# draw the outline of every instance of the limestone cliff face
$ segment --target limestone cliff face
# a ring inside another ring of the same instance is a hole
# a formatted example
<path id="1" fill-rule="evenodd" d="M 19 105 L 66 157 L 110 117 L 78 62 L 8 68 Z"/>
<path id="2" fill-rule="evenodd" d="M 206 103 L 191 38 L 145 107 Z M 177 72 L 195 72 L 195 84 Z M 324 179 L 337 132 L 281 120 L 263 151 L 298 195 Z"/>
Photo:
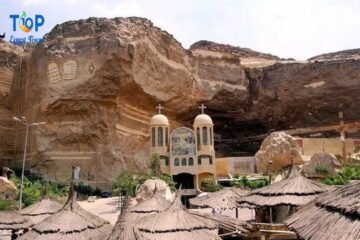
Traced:
<path id="1" fill-rule="evenodd" d="M 272 129 L 278 129 L 336 122 L 337 110 L 343 110 L 347 119 L 359 119 L 359 109 L 355 106 L 359 98 L 360 61 L 353 59 L 299 62 L 232 46 L 200 41 L 187 50 L 168 33 L 156 27 L 148 20 L 140 18 L 91 18 L 86 20 L 67 22 L 56 26 L 46 37 L 46 41 L 25 54 L 20 81 L 13 81 L 6 108 L 14 111 L 6 117 L 0 116 L 1 120 L 9 121 L 9 116 L 16 113 L 17 103 L 20 99 L 20 113 L 32 121 L 46 121 L 47 125 L 32 130 L 29 163 L 34 171 L 47 172 L 50 178 L 63 182 L 70 178 L 71 165 L 81 165 L 82 177 L 97 185 L 103 185 L 123 169 L 143 169 L 147 167 L 148 155 L 149 121 L 158 103 L 162 103 L 173 128 L 182 125 L 190 126 L 198 111 L 198 103 L 206 103 L 207 111 L 214 118 L 216 138 L 232 140 L 217 142 L 218 155 L 237 155 L 247 151 L 257 152 L 258 145 L 245 145 L 237 143 L 239 138 L 265 133 Z M 18 140 L 22 142 L 23 131 L 18 130 Z M 17 157 L 21 157 L 21 144 L 17 143 L 18 152 Z M 0 55 L 0 64 L 10 62 Z M 19 68 L 20 60 L 18 53 L 15 67 Z M 22 90 L 20 96 L 16 89 Z M 3 155 L 11 159 L 11 155 Z"/>

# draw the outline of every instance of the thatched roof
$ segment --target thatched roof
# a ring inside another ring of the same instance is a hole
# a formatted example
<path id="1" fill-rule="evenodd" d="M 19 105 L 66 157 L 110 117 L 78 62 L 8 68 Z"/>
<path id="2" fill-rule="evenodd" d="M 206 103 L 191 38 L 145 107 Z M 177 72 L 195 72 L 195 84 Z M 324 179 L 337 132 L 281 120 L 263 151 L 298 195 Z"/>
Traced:
<path id="1" fill-rule="evenodd" d="M 235 188 L 225 188 L 217 192 L 209 193 L 207 195 L 194 198 L 190 199 L 189 201 L 192 206 L 203 208 L 211 208 L 220 210 L 233 209 L 238 208 L 236 200 L 237 201 L 238 200 L 248 192 L 246 191 L 241 189 Z"/>
<path id="2" fill-rule="evenodd" d="M 118 220 L 110 235 L 109 236 L 105 238 L 100 236 L 99 240 L 101 239 L 112 240 L 145 240 L 147 239 L 143 236 L 141 234 L 134 226 L 134 220 L 135 218 L 130 215 L 132 215 L 129 211 L 129 200 L 127 199 L 121 210 L 121 212 L 118 218 Z M 94 240 L 96 239 L 91 239 Z"/>
<path id="3" fill-rule="evenodd" d="M 28 218 L 24 216 L 23 216 L 16 212 L 0 211 L 0 230 L 12 230 L 16 231 L 18 230 L 27 229 L 34 225 L 34 223 Z"/>
<path id="4" fill-rule="evenodd" d="M 133 216 L 135 215 L 138 217 L 143 217 L 143 216 L 164 211 L 166 209 L 171 205 L 171 202 L 165 199 L 165 198 L 159 190 L 158 190 L 156 186 L 153 194 L 150 198 L 143 201 L 130 208 L 129 207 L 129 211 Z"/>
<path id="5" fill-rule="evenodd" d="M 290 229 L 294 231 L 302 238 L 306 240 L 325 240 L 329 239 L 334 240 L 360 240 L 360 182 L 352 183 L 341 187 L 320 197 L 313 202 L 303 207 L 289 218 L 285 223 Z"/>
<path id="6" fill-rule="evenodd" d="M 169 208 L 163 212 L 144 217 L 136 221 L 136 226 L 142 235 L 150 240 L 196 240 L 200 239 L 205 240 L 219 240 L 221 239 L 217 234 L 218 227 L 215 221 L 192 213 L 185 209 L 180 200 L 180 196 L 178 196 Z"/>
<path id="7" fill-rule="evenodd" d="M 329 190 L 327 186 L 323 184 L 306 178 L 300 175 L 294 164 L 291 169 L 287 178 L 278 182 L 272 184 L 256 190 L 251 191 L 249 195 L 241 198 L 238 202 L 240 207 L 247 207 L 251 206 L 258 207 L 271 206 L 284 205 L 288 205 L 297 206 L 306 204 L 313 200 L 320 194 Z"/>
<path id="8" fill-rule="evenodd" d="M 196 212 L 196 210 L 190 210 L 193 214 L 201 216 L 214 221 L 217 225 L 218 229 L 223 230 L 229 232 L 235 232 L 235 231 L 240 235 L 245 237 L 250 235 L 249 234 L 253 232 L 257 232 L 259 230 L 253 225 L 252 225 L 245 221 L 240 219 L 236 219 L 225 215 L 217 214 L 209 214 Z"/>
<path id="9" fill-rule="evenodd" d="M 32 230 L 20 237 L 19 240 L 41 240 L 60 239 L 64 240 L 68 239 L 87 240 L 92 237 L 102 234 L 108 234 L 111 230 L 111 225 L 106 221 L 91 213 L 86 211 L 77 204 L 76 197 L 76 193 L 71 186 L 71 188 L 68 200 L 62 209 L 47 218 L 43 221 L 35 225 Z"/>
<path id="10" fill-rule="evenodd" d="M 57 212 L 58 211 L 62 208 L 62 204 L 61 204 L 56 201 L 50 199 L 46 196 L 42 198 L 37 202 L 21 210 L 20 212 L 23 216 L 27 216 L 29 218 L 36 224 L 40 222 L 49 216 Z"/>

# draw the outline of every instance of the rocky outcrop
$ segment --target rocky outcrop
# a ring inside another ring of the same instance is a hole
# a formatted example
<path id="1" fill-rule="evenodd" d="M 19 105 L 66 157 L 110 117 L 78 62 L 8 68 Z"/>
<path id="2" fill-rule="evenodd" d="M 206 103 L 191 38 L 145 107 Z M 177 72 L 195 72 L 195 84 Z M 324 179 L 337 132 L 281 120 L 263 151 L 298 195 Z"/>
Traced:
<path id="1" fill-rule="evenodd" d="M 14 172 L 10 169 L 5 167 L 1 169 L 2 171 L 2 176 L 0 176 L 0 199 L 16 199 L 17 194 L 17 190 L 16 186 L 13 181 L 9 180 L 10 175 Z"/>
<path id="2" fill-rule="evenodd" d="M 147 180 L 142 184 L 141 184 L 137 190 L 136 198 L 136 202 L 138 203 L 148 199 L 152 197 L 153 194 L 157 191 L 159 191 L 164 198 L 170 201 L 174 201 L 175 196 L 174 192 L 173 194 L 170 188 L 165 181 L 155 178 L 151 178 Z"/>
<path id="3" fill-rule="evenodd" d="M 305 164 L 305 159 L 301 152 L 301 148 L 300 143 L 301 139 L 295 138 L 283 132 L 274 132 L 269 135 L 262 143 L 259 151 L 255 155 L 257 171 L 260 173 L 266 173 L 270 171 L 279 170 L 289 166 L 293 163 L 297 165 Z"/>
<path id="4" fill-rule="evenodd" d="M 165 107 L 164 113 L 169 117 L 172 129 L 181 125 L 190 126 L 198 111 L 198 103 L 207 104 L 206 112 L 212 116 L 215 123 L 216 148 L 218 156 L 224 156 L 256 153 L 260 144 L 241 139 L 275 130 L 337 123 L 337 111 L 342 110 L 347 120 L 357 120 L 359 113 L 358 103 L 359 99 L 360 60 L 354 59 L 337 59 L 333 61 L 317 61 L 297 62 L 291 59 L 284 59 L 242 48 L 202 41 L 195 44 L 189 49 L 184 49 L 172 35 L 154 26 L 150 20 L 132 17 L 111 19 L 97 18 L 66 22 L 57 26 L 45 37 L 45 41 L 24 53 L 21 71 L 15 71 L 9 94 L 3 108 L 10 112 L 0 116 L 0 120 L 10 123 L 12 115 L 24 115 L 31 121 L 45 121 L 47 125 L 31 129 L 28 167 L 37 172 L 47 172 L 48 178 L 59 181 L 70 180 L 72 164 L 82 168 L 82 178 L 97 186 L 105 185 L 123 169 L 146 169 L 148 158 L 149 119 L 155 112 L 154 106 L 161 102 Z M 20 160 L 23 138 L 22 128 L 17 128 L 16 137 L 6 137 L 9 150 L 15 147 L 18 151 L 10 151 L 4 158 L 13 159 L 14 155 Z M 19 70 L 21 53 L 14 53 L 14 66 L 6 68 Z M 0 64 L 12 62 L 0 55 Z"/>
<path id="5" fill-rule="evenodd" d="M 334 177 L 336 174 L 336 168 L 340 168 L 340 164 L 335 156 L 331 154 L 327 153 L 316 153 L 311 156 L 311 157 L 310 161 L 302 167 L 302 171 L 306 177 L 311 178 L 321 178 Z"/>

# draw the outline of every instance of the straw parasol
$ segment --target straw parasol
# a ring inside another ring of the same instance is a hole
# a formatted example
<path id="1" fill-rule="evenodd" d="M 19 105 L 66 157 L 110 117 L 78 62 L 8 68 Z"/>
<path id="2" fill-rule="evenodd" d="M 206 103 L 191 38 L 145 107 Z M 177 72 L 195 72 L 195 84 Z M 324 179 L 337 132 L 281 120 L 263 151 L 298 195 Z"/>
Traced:
<path id="1" fill-rule="evenodd" d="M 43 240 L 56 239 L 69 240 L 67 239 L 87 240 L 92 237 L 97 235 L 109 233 L 111 230 L 111 225 L 106 221 L 86 211 L 79 206 L 76 200 L 76 193 L 73 188 L 71 185 L 69 197 L 63 208 L 56 213 L 50 216 L 43 221 L 35 225 L 30 232 L 27 233 L 20 237 L 19 240 Z"/>
<path id="2" fill-rule="evenodd" d="M 329 190 L 327 186 L 321 183 L 313 181 L 304 177 L 300 175 L 294 164 L 290 170 L 288 177 L 285 179 L 275 183 L 259 189 L 251 191 L 249 195 L 242 197 L 238 202 L 240 207 L 252 207 L 256 208 L 261 207 L 271 207 L 275 206 L 284 205 L 297 206 L 304 205 L 315 199 L 318 195 L 325 192 Z"/>
<path id="3" fill-rule="evenodd" d="M 130 200 L 130 199 L 126 199 L 124 204 L 121 210 L 121 214 L 119 215 L 118 220 L 110 235 L 104 239 L 108 240 L 124 240 L 122 239 L 131 240 L 147 240 L 134 226 L 134 218 L 130 212 L 129 210 Z M 101 240 L 105 238 L 103 237 L 105 236 L 99 236 L 99 238 L 95 239 L 91 239 L 94 240 Z"/>
<path id="4" fill-rule="evenodd" d="M 209 193 L 206 195 L 190 199 L 189 201 L 192 206 L 203 208 L 210 208 L 218 210 L 235 209 L 238 207 L 237 203 L 236 201 L 246 194 L 247 194 L 247 191 L 241 189 L 229 188 L 225 188 L 217 192 Z"/>
<path id="5" fill-rule="evenodd" d="M 28 218 L 24 216 L 23 216 L 16 212 L 0 211 L 0 230 L 6 230 L 17 231 L 30 228 L 34 225 L 32 221 Z"/>
<path id="6" fill-rule="evenodd" d="M 163 212 L 141 218 L 136 221 L 136 227 L 144 237 L 150 240 L 195 240 L 199 239 L 206 240 L 220 240 L 221 238 L 217 235 L 218 227 L 215 221 L 199 215 L 194 214 L 185 209 L 180 200 L 180 195 L 178 195 L 170 207 Z"/>
<path id="7" fill-rule="evenodd" d="M 39 201 L 21 210 L 20 212 L 23 216 L 27 216 L 29 218 L 36 224 L 40 222 L 49 216 L 57 212 L 62 208 L 62 204 L 61 204 L 56 201 L 50 199 L 47 195 L 47 187 L 46 187 L 42 197 Z"/>
<path id="8" fill-rule="evenodd" d="M 125 203 L 122 208 L 117 222 L 108 240 L 119 240 L 126 239 L 131 240 L 146 239 L 134 226 L 135 222 L 134 221 L 142 217 L 161 212 L 168 208 L 172 203 L 164 198 L 161 192 L 155 183 L 155 188 L 153 194 L 150 198 L 143 201 L 132 207 L 130 207 L 130 199 L 126 199 Z"/>
<path id="9" fill-rule="evenodd" d="M 128 210 L 130 214 L 128 214 L 128 218 L 130 217 L 133 219 L 140 218 L 147 215 L 161 212 L 168 208 L 171 204 L 171 202 L 165 199 L 160 190 L 155 185 L 155 189 L 153 194 L 150 198 L 143 201 L 130 208 Z"/>
<path id="10" fill-rule="evenodd" d="M 197 212 L 194 210 L 190 210 L 192 214 L 201 216 L 214 221 L 217 225 L 218 229 L 222 232 L 229 232 L 234 234 L 235 233 L 240 236 L 243 237 L 249 237 L 250 235 L 255 236 L 256 233 L 258 233 L 258 229 L 253 225 L 252 225 L 245 221 L 240 219 L 235 219 L 231 217 L 225 215 L 217 214 L 213 214 L 201 213 Z"/>
<path id="11" fill-rule="evenodd" d="M 289 228 L 297 233 L 302 239 L 309 240 L 325 240 L 329 239 L 334 240 L 360 240 L 360 182 L 356 182 L 341 187 L 320 197 L 311 203 L 303 207 L 296 213 L 291 216 L 285 223 Z"/>

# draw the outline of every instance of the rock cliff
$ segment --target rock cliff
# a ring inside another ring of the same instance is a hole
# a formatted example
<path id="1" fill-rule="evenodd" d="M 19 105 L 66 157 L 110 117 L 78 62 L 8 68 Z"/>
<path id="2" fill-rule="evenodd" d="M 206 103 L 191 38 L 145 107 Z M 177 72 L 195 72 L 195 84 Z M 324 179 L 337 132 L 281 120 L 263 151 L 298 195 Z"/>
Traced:
<path id="1" fill-rule="evenodd" d="M 211 115 L 215 123 L 217 156 L 230 156 L 257 152 L 260 143 L 240 141 L 245 137 L 266 133 L 273 130 L 337 123 L 337 111 L 342 110 L 347 120 L 359 120 L 360 112 L 357 103 L 360 99 L 360 60 L 356 58 L 328 58 L 321 61 L 312 60 L 300 62 L 253 51 L 249 49 L 203 41 L 194 44 L 187 50 L 170 34 L 156 27 L 147 19 L 133 17 L 112 19 L 98 18 L 66 22 L 55 27 L 45 38 L 45 42 L 23 52 L 21 48 L 16 48 L 4 43 L 0 45 L 0 120 L 11 124 L 11 115 L 24 115 L 31 121 L 46 121 L 47 125 L 31 130 L 28 166 L 39 172 L 46 172 L 51 179 L 65 181 L 70 178 L 71 165 L 80 165 L 82 177 L 97 185 L 103 185 L 123 169 L 141 169 L 147 167 L 148 158 L 149 120 L 155 112 L 154 106 L 159 103 L 165 106 L 164 112 L 169 118 L 173 128 L 182 125 L 191 126 L 200 102 L 207 105 L 207 113 Z M 18 160 L 22 156 L 23 129 L 13 126 L 16 130 L 6 130 L 7 134 L 15 133 L 16 137 L 3 137 L 2 147 L 6 144 L 6 149 L 16 146 L 16 151 L 1 151 L 1 159 L 13 159 L 15 154 Z M 1 86 L 7 86 L 4 91 Z"/>

